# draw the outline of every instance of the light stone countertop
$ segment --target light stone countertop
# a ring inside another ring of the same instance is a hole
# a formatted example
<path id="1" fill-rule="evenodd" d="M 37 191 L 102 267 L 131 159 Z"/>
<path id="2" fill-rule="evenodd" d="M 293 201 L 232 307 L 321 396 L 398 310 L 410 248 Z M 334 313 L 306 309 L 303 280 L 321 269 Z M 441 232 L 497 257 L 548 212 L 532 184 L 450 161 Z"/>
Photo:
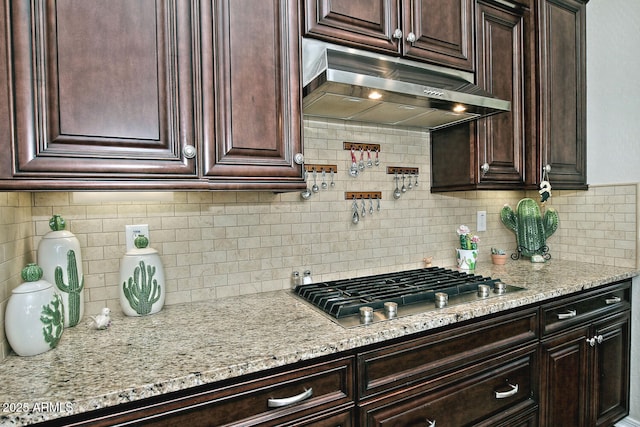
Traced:
<path id="1" fill-rule="evenodd" d="M 82 324 L 66 330 L 57 348 L 40 355 L 31 357 L 10 356 L 0 364 L 0 425 L 23 425 L 119 404 L 213 382 L 388 340 L 568 294 L 638 275 L 640 270 L 552 260 L 544 264 L 509 260 L 506 266 L 485 266 L 475 270 L 476 274 L 500 278 L 504 283 L 526 287 L 525 291 L 361 327 L 344 329 L 286 290 L 204 302 L 165 306 L 161 312 L 147 317 L 127 317 L 119 313 L 112 313 L 112 325 L 108 330 L 96 331 Z"/>

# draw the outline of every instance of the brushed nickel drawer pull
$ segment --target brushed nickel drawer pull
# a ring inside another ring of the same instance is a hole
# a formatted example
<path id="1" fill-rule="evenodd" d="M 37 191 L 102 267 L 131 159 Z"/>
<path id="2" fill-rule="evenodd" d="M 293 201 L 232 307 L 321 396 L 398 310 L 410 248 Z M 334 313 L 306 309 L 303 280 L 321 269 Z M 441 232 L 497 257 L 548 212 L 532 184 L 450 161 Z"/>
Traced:
<path id="1" fill-rule="evenodd" d="M 308 389 L 298 395 L 286 398 L 272 399 L 268 399 L 268 407 L 273 408 L 286 406 L 300 402 L 312 396 L 313 392 L 312 388 Z"/>
<path id="2" fill-rule="evenodd" d="M 607 298 L 605 299 L 605 303 L 608 305 L 615 304 L 621 302 L 622 300 L 621 298 L 617 296 L 612 296 L 614 297 Z"/>
<path id="3" fill-rule="evenodd" d="M 568 310 L 568 312 L 564 313 L 558 313 L 557 316 L 559 320 L 568 319 L 576 316 L 577 315 L 577 311 L 575 310 Z"/>
<path id="4" fill-rule="evenodd" d="M 509 385 L 511 388 L 511 390 L 505 392 L 501 392 L 495 391 L 495 398 L 498 399 L 502 399 L 510 397 L 516 395 L 518 392 L 519 388 L 518 384 L 514 385 L 510 384 Z"/>

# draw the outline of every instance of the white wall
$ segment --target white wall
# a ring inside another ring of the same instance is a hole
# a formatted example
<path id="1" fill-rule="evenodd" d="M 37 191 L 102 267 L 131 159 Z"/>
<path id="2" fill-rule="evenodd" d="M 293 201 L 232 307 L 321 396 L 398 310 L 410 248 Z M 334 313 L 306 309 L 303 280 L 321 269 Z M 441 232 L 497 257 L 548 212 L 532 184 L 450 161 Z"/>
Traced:
<path id="1" fill-rule="evenodd" d="M 640 182 L 640 104 L 640 0 L 591 0 L 587 5 L 587 173 L 589 185 Z M 637 277 L 633 285 L 633 307 L 631 359 L 631 407 L 629 416 L 622 425 L 640 425 L 640 380 L 637 374 L 640 369 L 639 357 L 640 349 L 640 282 Z M 637 220 L 638 247 L 640 247 L 640 233 Z"/>
<path id="2" fill-rule="evenodd" d="M 603 184 L 640 182 L 640 0 L 591 0 L 587 5 L 587 173 L 589 184 Z"/>

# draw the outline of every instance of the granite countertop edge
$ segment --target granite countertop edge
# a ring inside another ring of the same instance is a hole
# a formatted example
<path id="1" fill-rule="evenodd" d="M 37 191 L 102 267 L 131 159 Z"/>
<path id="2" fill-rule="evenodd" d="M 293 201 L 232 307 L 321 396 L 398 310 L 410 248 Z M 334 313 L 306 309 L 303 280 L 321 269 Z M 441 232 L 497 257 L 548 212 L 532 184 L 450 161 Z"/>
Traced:
<path id="1" fill-rule="evenodd" d="M 30 357 L 10 356 L 0 363 L 3 389 L 0 393 L 0 424 L 25 425 L 112 406 L 215 382 L 386 341 L 570 294 L 639 275 L 638 269 L 559 261 L 537 265 L 517 260 L 504 266 L 489 266 L 477 269 L 474 273 L 501 279 L 505 283 L 526 287 L 524 291 L 487 300 L 459 305 L 362 327 L 345 329 L 317 311 L 288 291 L 277 291 L 202 302 L 169 305 L 156 315 L 134 318 L 114 313 L 112 327 L 104 331 L 95 331 L 83 324 L 66 330 L 58 347 L 41 355 Z"/>

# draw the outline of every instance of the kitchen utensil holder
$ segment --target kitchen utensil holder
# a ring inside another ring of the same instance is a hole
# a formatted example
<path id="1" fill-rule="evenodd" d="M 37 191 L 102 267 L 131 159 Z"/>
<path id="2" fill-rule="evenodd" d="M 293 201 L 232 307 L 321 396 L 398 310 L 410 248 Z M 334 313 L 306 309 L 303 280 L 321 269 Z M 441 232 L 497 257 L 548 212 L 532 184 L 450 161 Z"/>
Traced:
<path id="1" fill-rule="evenodd" d="M 357 200 L 364 199 L 368 200 L 370 199 L 375 200 L 382 199 L 382 193 L 377 191 L 374 191 L 370 192 L 345 192 L 345 200 L 351 200 L 351 201 L 355 199 Z"/>
<path id="2" fill-rule="evenodd" d="M 419 168 L 417 167 L 413 167 L 393 166 L 388 166 L 387 169 L 387 174 L 396 174 L 396 173 L 400 175 L 402 174 L 409 175 L 419 175 Z"/>
<path id="3" fill-rule="evenodd" d="M 380 152 L 380 144 L 372 143 L 365 143 L 347 142 L 343 142 L 343 149 L 346 150 L 351 151 L 352 149 L 359 152 L 361 150 L 365 152 L 369 151 L 374 152 Z"/>
<path id="4" fill-rule="evenodd" d="M 321 172 L 329 173 L 334 172 L 332 173 L 337 173 L 337 165 L 315 164 L 304 164 L 304 167 L 306 171 L 311 172 L 315 171 L 318 173 L 323 173 Z"/>

